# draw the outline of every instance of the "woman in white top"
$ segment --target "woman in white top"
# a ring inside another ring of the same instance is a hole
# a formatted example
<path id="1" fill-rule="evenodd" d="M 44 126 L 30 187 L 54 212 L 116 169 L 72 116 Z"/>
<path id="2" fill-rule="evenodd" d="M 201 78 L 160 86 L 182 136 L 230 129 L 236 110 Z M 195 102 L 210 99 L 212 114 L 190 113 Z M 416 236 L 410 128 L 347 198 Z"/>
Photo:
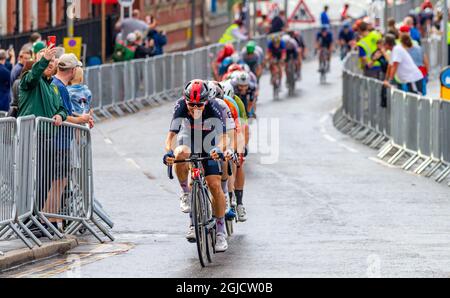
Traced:
<path id="1" fill-rule="evenodd" d="M 390 62 L 384 83 L 386 86 L 390 86 L 390 82 L 395 78 L 399 88 L 404 90 L 404 91 L 422 94 L 423 86 L 423 79 L 424 77 L 422 73 L 414 62 L 411 56 L 406 49 L 406 44 L 409 40 L 409 36 L 401 37 L 401 45 L 396 45 L 395 37 L 388 33 L 385 38 L 385 49 L 392 51 Z"/>

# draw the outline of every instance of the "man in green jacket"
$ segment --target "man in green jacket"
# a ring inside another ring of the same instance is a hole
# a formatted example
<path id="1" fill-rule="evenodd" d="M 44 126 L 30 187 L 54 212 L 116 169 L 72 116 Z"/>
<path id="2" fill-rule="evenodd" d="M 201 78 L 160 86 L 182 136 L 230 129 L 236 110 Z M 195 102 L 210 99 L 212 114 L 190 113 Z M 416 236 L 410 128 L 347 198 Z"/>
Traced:
<path id="1" fill-rule="evenodd" d="M 67 112 L 62 103 L 58 89 L 52 82 L 52 77 L 56 69 L 55 56 L 57 49 L 53 47 L 54 48 L 47 48 L 38 53 L 37 57 L 37 61 L 29 72 L 24 75 L 19 85 L 19 111 L 18 116 L 34 115 L 37 117 L 42 117 L 53 118 L 55 121 L 54 125 L 59 126 L 67 117 Z"/>

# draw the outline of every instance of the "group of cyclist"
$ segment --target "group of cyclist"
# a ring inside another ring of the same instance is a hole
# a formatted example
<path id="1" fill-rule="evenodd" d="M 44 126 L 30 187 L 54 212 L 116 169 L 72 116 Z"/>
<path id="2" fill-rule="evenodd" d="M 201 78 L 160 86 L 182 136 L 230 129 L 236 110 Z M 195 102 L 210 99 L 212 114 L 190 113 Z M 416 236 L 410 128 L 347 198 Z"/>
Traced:
<path id="1" fill-rule="evenodd" d="M 241 51 L 237 51 L 232 44 L 225 44 L 211 64 L 214 80 L 195 79 L 187 83 L 183 91 L 183 96 L 177 100 L 165 145 L 164 165 L 173 166 L 181 189 L 180 206 L 182 212 L 191 214 L 190 194 L 191 190 L 189 179 L 191 169 L 188 163 L 176 163 L 194 155 L 212 157 L 212 160 L 202 161 L 203 171 L 208 188 L 212 196 L 212 212 L 216 222 L 216 231 L 215 252 L 224 252 L 228 249 L 225 221 L 236 218 L 240 222 L 247 221 L 247 213 L 243 203 L 243 197 L 245 181 L 245 168 L 250 136 L 248 122 L 250 118 L 256 118 L 256 106 L 259 90 L 259 80 L 267 63 L 269 63 L 271 72 L 278 73 L 280 82 L 282 77 L 283 65 L 291 62 L 295 64 L 297 77 L 300 77 L 300 71 L 306 48 L 302 36 L 297 31 L 291 31 L 274 35 L 268 40 L 267 53 L 253 41 L 249 41 Z M 317 36 L 317 47 L 332 50 L 333 38 L 327 27 L 322 29 Z M 196 242 L 196 237 L 191 217 L 186 237 L 189 242 Z M 227 175 L 229 163 L 232 167 L 231 176 Z"/>

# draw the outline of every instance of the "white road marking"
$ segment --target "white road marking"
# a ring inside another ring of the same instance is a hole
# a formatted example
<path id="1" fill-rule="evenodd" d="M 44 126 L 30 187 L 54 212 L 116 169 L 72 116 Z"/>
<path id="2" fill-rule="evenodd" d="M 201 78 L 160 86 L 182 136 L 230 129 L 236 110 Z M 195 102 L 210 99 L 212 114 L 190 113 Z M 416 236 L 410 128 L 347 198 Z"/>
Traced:
<path id="1" fill-rule="evenodd" d="M 326 122 L 329 116 L 330 115 L 323 115 L 325 116 L 321 117 L 320 122 L 322 124 Z"/>
<path id="2" fill-rule="evenodd" d="M 108 138 L 104 138 L 104 141 L 105 143 L 110 145 L 113 144 L 112 140 Z"/>
<path id="3" fill-rule="evenodd" d="M 336 142 L 337 140 L 329 135 L 327 134 L 323 134 L 323 137 L 329 141 L 332 142 Z"/>
<path id="4" fill-rule="evenodd" d="M 353 153 L 358 153 L 359 151 L 346 145 L 342 143 L 339 143 L 339 147 L 340 146 Z"/>
<path id="5" fill-rule="evenodd" d="M 126 158 L 125 160 L 129 163 L 135 167 L 140 170 L 142 168 L 131 158 Z"/>

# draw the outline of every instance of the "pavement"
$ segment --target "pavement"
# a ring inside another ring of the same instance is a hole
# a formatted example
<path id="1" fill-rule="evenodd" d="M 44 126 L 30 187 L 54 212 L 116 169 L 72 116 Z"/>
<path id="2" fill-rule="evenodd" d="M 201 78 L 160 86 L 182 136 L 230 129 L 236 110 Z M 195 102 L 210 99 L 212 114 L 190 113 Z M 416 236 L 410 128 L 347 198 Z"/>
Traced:
<path id="1" fill-rule="evenodd" d="M 215 255 L 212 264 L 205 268 L 200 268 L 195 245 L 188 243 L 184 237 L 188 227 L 188 216 L 180 212 L 178 195 L 180 190 L 176 182 L 168 179 L 166 169 L 161 162 L 165 140 L 171 116 L 172 104 L 165 104 L 124 117 L 99 123 L 93 131 L 94 176 L 96 196 L 116 223 L 113 231 L 116 241 L 112 243 L 98 244 L 90 239 L 64 255 L 4 273 L 1 277 L 272 277 L 448 277 L 450 265 L 450 245 L 448 211 L 450 207 L 447 187 L 388 165 L 377 159 L 375 151 L 342 134 L 333 127 L 332 114 L 340 105 L 342 83 L 341 78 L 342 68 L 339 60 L 333 60 L 332 69 L 326 85 L 320 85 L 316 62 L 306 62 L 303 71 L 303 79 L 299 84 L 296 97 L 287 98 L 282 92 L 282 100 L 274 102 L 267 76 L 263 78 L 258 111 L 258 122 L 252 125 L 254 142 L 247 163 L 244 202 L 248 211 L 248 222 L 235 225 L 235 234 L 228 239 L 229 247 L 227 252 Z"/>

